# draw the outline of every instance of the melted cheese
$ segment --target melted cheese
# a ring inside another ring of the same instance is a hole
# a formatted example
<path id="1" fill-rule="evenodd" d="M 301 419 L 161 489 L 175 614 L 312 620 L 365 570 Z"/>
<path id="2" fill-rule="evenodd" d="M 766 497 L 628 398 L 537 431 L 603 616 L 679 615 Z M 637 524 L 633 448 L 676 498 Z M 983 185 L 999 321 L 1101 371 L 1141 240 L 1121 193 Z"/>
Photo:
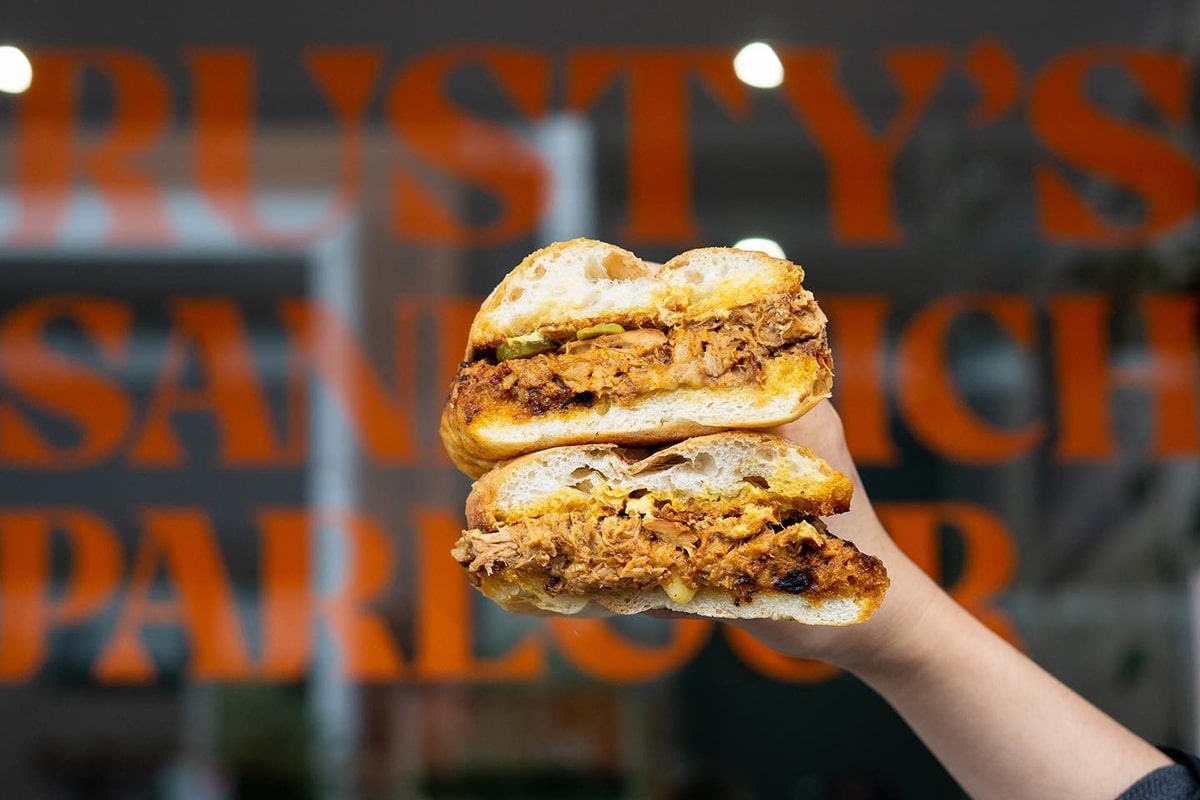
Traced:
<path id="1" fill-rule="evenodd" d="M 664 591 L 673 602 L 680 605 L 685 605 L 691 601 L 695 595 L 697 590 L 686 585 L 678 575 L 674 575 L 669 583 L 662 585 Z"/>

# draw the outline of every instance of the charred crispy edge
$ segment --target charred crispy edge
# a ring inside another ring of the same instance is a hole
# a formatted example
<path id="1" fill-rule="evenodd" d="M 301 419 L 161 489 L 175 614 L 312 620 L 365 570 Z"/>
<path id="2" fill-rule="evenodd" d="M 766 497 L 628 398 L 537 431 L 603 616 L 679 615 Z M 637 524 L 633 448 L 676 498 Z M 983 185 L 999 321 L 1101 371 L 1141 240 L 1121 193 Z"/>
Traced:
<path id="1" fill-rule="evenodd" d="M 652 328 L 667 332 L 676 328 L 708 324 L 715 320 L 721 320 L 736 312 L 777 301 L 781 298 L 792 299 L 803 295 L 805 291 L 798 279 L 794 286 L 782 287 L 774 293 L 734 307 L 711 311 L 698 316 L 688 316 L 686 310 L 680 313 L 680 319 L 669 323 L 663 320 L 662 314 L 647 310 L 574 318 L 566 322 L 556 324 L 553 320 L 547 320 L 537 328 L 549 339 L 561 343 L 572 340 L 577 330 L 588 326 L 606 323 L 620 324 L 627 329 Z M 493 358 L 496 349 L 508 337 L 474 338 L 469 344 L 464 359 L 469 362 Z M 823 319 L 823 313 L 814 298 L 809 294 L 801 314 Z"/>

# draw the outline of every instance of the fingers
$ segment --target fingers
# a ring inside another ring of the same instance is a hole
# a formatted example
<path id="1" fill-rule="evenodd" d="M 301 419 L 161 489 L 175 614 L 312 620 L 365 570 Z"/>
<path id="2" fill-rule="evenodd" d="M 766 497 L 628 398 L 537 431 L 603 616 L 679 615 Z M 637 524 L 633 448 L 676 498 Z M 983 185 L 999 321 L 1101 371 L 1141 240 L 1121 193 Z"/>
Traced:
<path id="1" fill-rule="evenodd" d="M 823 400 L 799 419 L 774 429 L 775 433 L 810 449 L 836 469 L 853 477 L 857 474 L 846 443 L 842 421 L 832 404 L 827 400 Z"/>
<path id="2" fill-rule="evenodd" d="M 844 441 L 843 427 L 839 414 L 827 399 L 820 402 L 800 418 L 775 429 L 777 433 L 807 446 L 811 442 L 823 442 L 827 440 Z"/>

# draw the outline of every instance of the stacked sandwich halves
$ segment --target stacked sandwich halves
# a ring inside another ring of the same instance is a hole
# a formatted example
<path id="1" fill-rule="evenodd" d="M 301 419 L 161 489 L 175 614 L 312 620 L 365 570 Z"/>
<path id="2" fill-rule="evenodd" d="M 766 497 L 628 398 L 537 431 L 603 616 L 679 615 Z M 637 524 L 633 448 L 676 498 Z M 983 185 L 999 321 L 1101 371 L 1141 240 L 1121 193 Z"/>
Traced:
<path id="1" fill-rule="evenodd" d="M 477 480 L 467 503 L 468 527 L 452 552 L 477 588 L 509 610 L 577 613 L 592 603 L 622 614 L 664 607 L 713 617 L 786 618 L 810 623 L 845 624 L 865 620 L 881 601 L 889 580 L 881 562 L 833 535 L 819 519 L 849 509 L 851 482 L 808 450 L 778 436 L 752 431 L 795 420 L 830 393 L 833 369 L 825 333 L 826 318 L 802 283 L 801 267 L 760 253 L 726 248 L 695 249 L 657 266 L 613 245 L 581 239 L 535 251 L 507 276 L 484 302 L 471 328 L 466 355 L 452 386 L 440 431 L 454 463 Z"/>

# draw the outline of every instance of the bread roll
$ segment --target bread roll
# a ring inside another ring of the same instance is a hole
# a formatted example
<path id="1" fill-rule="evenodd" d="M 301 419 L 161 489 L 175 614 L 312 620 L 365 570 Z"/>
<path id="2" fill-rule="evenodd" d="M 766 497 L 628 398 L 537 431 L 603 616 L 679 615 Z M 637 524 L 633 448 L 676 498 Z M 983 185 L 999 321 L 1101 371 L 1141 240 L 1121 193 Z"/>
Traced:
<path id="1" fill-rule="evenodd" d="M 889 581 L 882 563 L 829 532 L 819 517 L 847 510 L 852 492 L 849 480 L 804 448 L 778 436 L 746 432 L 726 432 L 690 439 L 650 454 L 606 444 L 559 447 L 527 455 L 499 466 L 476 483 L 467 502 L 468 525 L 452 554 L 467 568 L 473 584 L 501 606 L 517 612 L 574 614 L 598 608 L 623 615 L 663 607 L 713 617 L 791 619 L 812 624 L 849 624 L 865 620 L 881 602 Z"/>
<path id="2" fill-rule="evenodd" d="M 832 362 L 825 336 L 826 318 L 802 283 L 804 271 L 795 264 L 760 253 L 727 248 L 690 250 L 661 265 L 644 262 L 626 250 L 594 240 L 579 239 L 546 247 L 530 255 L 499 284 L 482 305 L 472 325 L 465 359 L 453 383 L 441 423 L 442 440 L 456 465 L 476 478 L 498 461 L 553 446 L 603 441 L 626 445 L 653 445 L 732 428 L 767 428 L 796 419 L 829 394 L 832 384 Z M 526 357 L 504 358 L 505 349 L 534 339 L 542 349 Z M 590 340 L 579 337 L 601 328 L 605 332 Z"/>

